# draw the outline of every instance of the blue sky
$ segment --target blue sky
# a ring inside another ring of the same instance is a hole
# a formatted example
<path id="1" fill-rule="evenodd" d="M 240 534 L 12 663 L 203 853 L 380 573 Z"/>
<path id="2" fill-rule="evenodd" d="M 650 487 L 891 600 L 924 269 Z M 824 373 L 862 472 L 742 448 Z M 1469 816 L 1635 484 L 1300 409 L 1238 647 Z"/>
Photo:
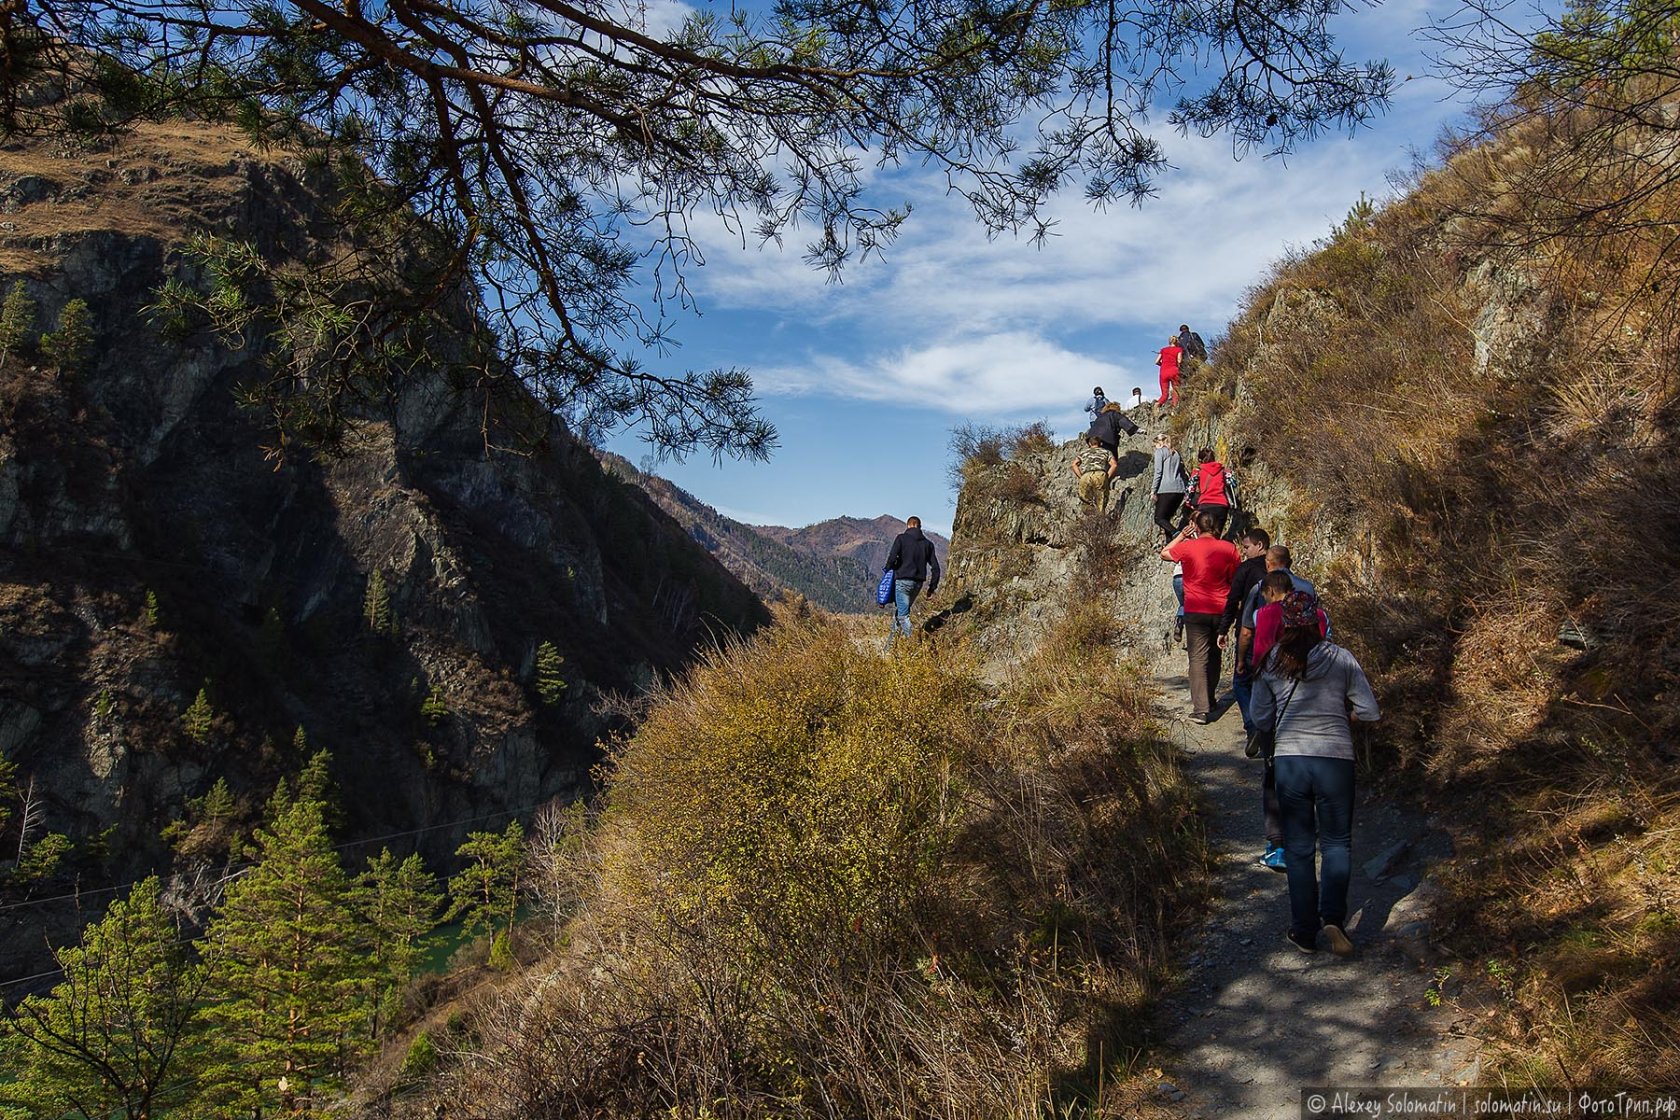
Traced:
<path id="1" fill-rule="evenodd" d="M 1403 81 L 1385 114 L 1352 136 L 1328 135 L 1285 160 L 1233 157 L 1228 138 L 1179 138 L 1159 113 L 1156 131 L 1173 166 L 1157 178 L 1158 195 L 1141 206 L 1093 211 L 1074 190 L 1053 206 L 1058 232 L 1044 246 L 1006 237 L 989 241 L 960 199 L 944 195 L 942 185 L 914 171 L 885 172 L 874 185 L 883 204 L 913 203 L 911 220 L 883 258 L 853 264 L 837 285 L 804 264 L 798 230 L 781 249 L 743 246 L 718 226 L 712 239 L 701 233 L 706 262 L 688 277 L 701 311 L 674 324 L 682 347 L 668 360 L 684 368 L 746 367 L 754 376 L 763 413 L 779 428 L 781 444 L 768 463 L 665 462 L 653 468 L 732 518 L 797 527 L 835 516 L 920 515 L 929 527 L 948 533 L 957 499 L 947 480 L 949 432 L 963 422 L 1006 425 L 1045 419 L 1063 440 L 1084 430 L 1080 408 L 1096 383 L 1118 400 L 1140 385 L 1148 398 L 1158 390 L 1154 354 L 1183 321 L 1212 341 L 1238 311 L 1243 294 L 1287 249 L 1310 245 L 1344 217 L 1360 195 L 1388 199 L 1390 172 L 1411 166 L 1413 151 L 1429 152 L 1441 128 L 1465 110 L 1432 67 L 1417 29 L 1457 7 L 1449 1 L 1401 0 L 1352 10 L 1331 24 L 1349 59 L 1387 58 Z M 639 463 L 647 450 L 633 429 L 609 440 L 610 448 Z"/>

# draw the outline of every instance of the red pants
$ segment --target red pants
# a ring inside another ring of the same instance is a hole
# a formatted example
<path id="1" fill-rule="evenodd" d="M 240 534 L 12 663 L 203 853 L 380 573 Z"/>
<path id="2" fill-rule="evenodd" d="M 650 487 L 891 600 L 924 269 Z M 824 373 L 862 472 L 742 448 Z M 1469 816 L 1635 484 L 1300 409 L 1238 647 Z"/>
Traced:
<path id="1" fill-rule="evenodd" d="M 1163 372 L 1160 379 L 1161 395 L 1156 404 L 1161 405 L 1169 404 L 1169 394 L 1172 403 L 1176 404 L 1178 400 L 1177 383 L 1179 379 L 1179 373 L 1175 371 L 1170 375 Z"/>

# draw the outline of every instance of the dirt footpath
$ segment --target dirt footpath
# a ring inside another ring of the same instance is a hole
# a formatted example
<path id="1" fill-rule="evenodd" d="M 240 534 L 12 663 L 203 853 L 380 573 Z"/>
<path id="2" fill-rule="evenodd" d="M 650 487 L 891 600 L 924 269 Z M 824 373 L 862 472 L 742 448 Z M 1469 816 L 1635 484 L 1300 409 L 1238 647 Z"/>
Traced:
<path id="1" fill-rule="evenodd" d="M 1293 1120 L 1300 1115 L 1304 1087 L 1451 1086 L 1478 1082 L 1479 1066 L 1465 1016 L 1431 1001 L 1439 959 L 1429 943 L 1428 867 L 1451 852 L 1447 835 L 1396 805 L 1360 792 L 1355 814 L 1348 932 L 1357 947 L 1353 958 L 1301 953 L 1283 939 L 1288 922 L 1286 877 L 1257 864 L 1264 845 L 1260 798 L 1261 763 L 1244 758 L 1240 714 L 1226 691 L 1220 716 L 1206 727 L 1190 723 L 1185 655 L 1175 648 L 1155 665 L 1162 712 L 1171 722 L 1187 772 L 1204 792 L 1208 830 L 1218 857 L 1214 905 L 1183 966 L 1183 981 L 1163 999 L 1154 1034 L 1167 1076 L 1159 1092 L 1193 1117 Z"/>

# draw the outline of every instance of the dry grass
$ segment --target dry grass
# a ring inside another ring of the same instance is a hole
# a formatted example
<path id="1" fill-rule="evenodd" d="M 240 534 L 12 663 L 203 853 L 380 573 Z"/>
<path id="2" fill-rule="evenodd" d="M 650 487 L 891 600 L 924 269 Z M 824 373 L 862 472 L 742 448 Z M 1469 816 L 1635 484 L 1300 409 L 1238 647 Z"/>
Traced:
<path id="1" fill-rule="evenodd" d="M 770 632 L 718 654 L 657 703 L 637 736 L 614 752 L 601 824 L 575 849 L 563 895 L 582 898 L 551 960 L 476 1009 L 458 1034 L 444 1074 L 416 1095 L 385 1098 L 384 1113 L 427 1115 L 438 1105 L 484 1117 L 1009 1117 L 1138 1115 L 1143 1092 L 1130 1064 L 1143 1045 L 1137 1028 L 1166 971 L 1166 942 L 1193 901 L 1207 864 L 1192 802 L 1168 746 L 1152 733 L 1138 681 L 1106 652 L 1107 619 L 1098 611 L 1071 615 L 1007 688 L 983 689 L 961 641 L 919 642 L 887 660 L 858 641 L 852 626 L 788 611 Z"/>
<path id="2" fill-rule="evenodd" d="M 1497 1075 L 1546 1084 L 1671 1085 L 1680 1074 L 1680 974 L 1675 973 L 1680 820 L 1674 745 L 1679 739 L 1680 587 L 1677 392 L 1680 184 L 1648 179 L 1649 163 L 1587 156 L 1601 140 L 1586 113 L 1514 120 L 1492 147 L 1459 149 L 1406 200 L 1366 220 L 1352 220 L 1323 245 L 1278 267 L 1222 342 L 1202 412 L 1223 416 L 1302 497 L 1297 510 L 1262 511 L 1268 523 L 1316 523 L 1315 542 L 1297 551 L 1334 604 L 1339 636 L 1355 648 L 1385 702 L 1379 770 L 1415 784 L 1460 826 L 1460 851 L 1442 910 L 1443 930 L 1454 950 L 1483 966 L 1482 995 L 1500 1003 L 1509 1049 Z M 1600 207 L 1592 221 L 1564 220 Z M 1637 213 L 1616 206 L 1637 195 Z"/>

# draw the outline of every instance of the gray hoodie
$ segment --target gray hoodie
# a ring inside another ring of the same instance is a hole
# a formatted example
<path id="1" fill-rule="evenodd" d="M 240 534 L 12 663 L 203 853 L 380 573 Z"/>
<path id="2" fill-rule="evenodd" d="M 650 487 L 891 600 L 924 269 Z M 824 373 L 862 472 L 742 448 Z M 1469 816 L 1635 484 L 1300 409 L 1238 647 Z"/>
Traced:
<path id="1" fill-rule="evenodd" d="M 1179 454 L 1170 448 L 1156 447 L 1154 453 L 1151 493 L 1182 493 L 1186 491 Z"/>
<path id="2" fill-rule="evenodd" d="M 1268 655 L 1268 666 L 1254 682 L 1250 713 L 1256 728 L 1272 727 L 1280 709 L 1284 712 L 1276 728 L 1276 756 L 1326 757 L 1353 760 L 1354 752 L 1348 713 L 1350 702 L 1354 716 L 1363 722 L 1380 719 L 1378 704 L 1365 675 L 1351 652 L 1326 639 L 1312 648 L 1304 675 L 1298 682 L 1275 673 L 1270 666 L 1274 658 Z"/>

